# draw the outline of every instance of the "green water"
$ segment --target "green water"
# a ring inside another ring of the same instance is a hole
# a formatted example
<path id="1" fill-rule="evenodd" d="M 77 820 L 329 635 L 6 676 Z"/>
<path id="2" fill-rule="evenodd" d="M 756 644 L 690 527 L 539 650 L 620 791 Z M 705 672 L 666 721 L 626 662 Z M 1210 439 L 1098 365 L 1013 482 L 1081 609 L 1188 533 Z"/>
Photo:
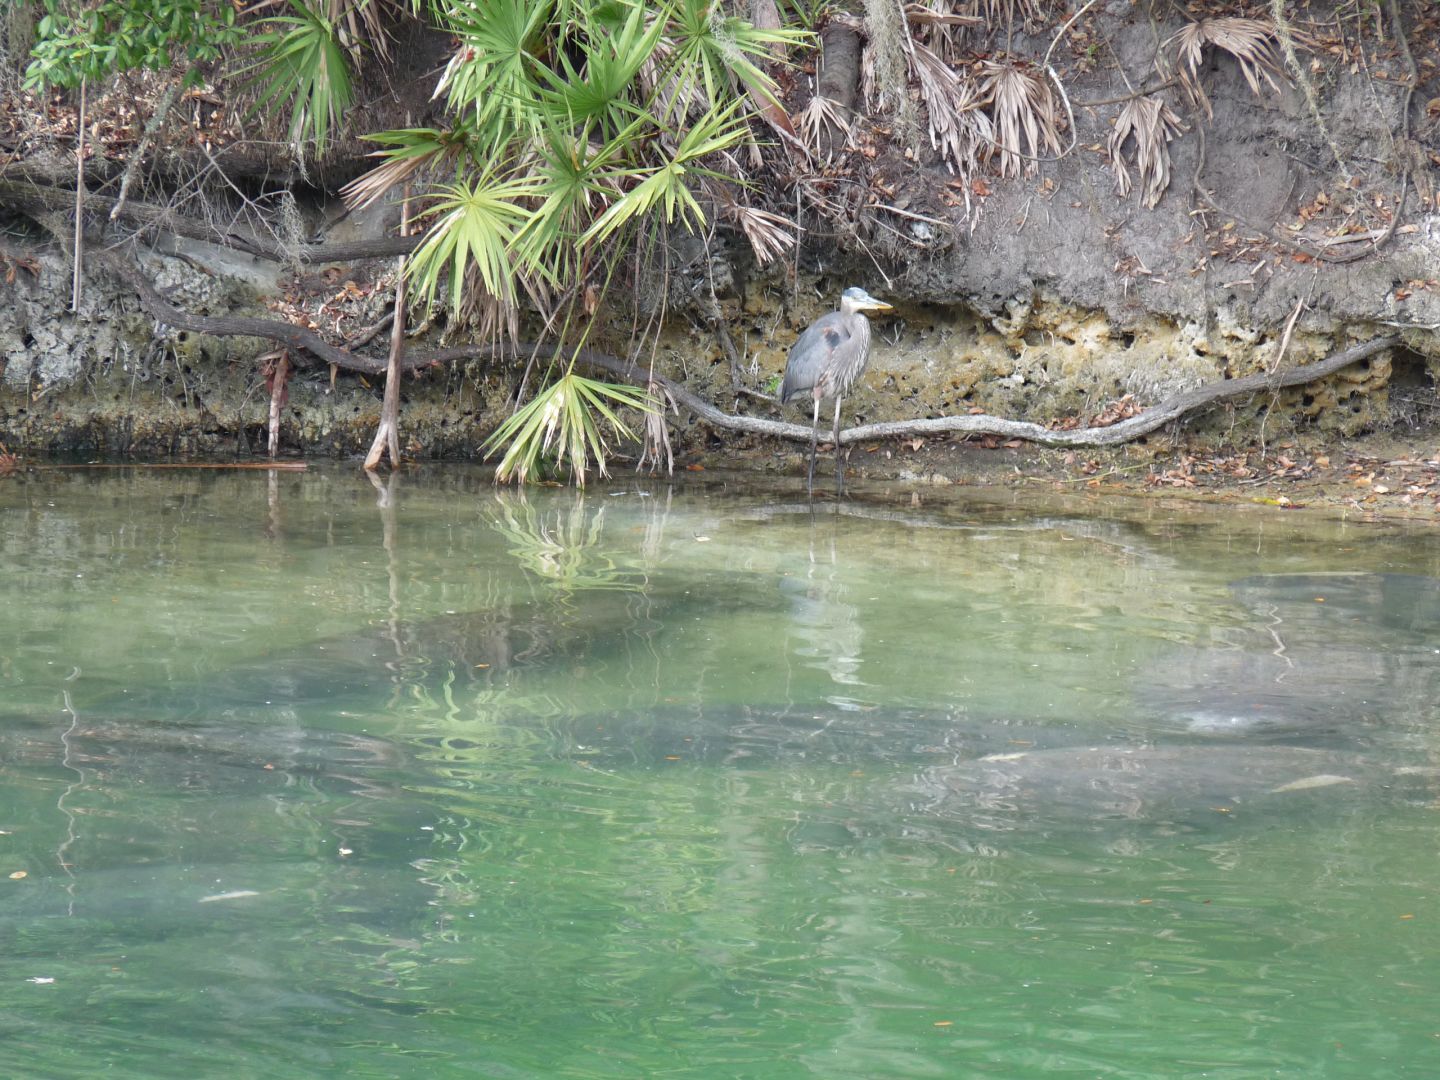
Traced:
<path id="1" fill-rule="evenodd" d="M 868 489 L 839 506 L 709 478 L 673 485 L 624 477 L 589 491 L 504 492 L 459 468 L 405 475 L 385 491 L 341 468 L 297 474 L 56 470 L 0 482 L 0 1077 L 803 1077 L 1428 1078 L 1440 1075 L 1440 534 L 1433 528 L 1311 520 L 1299 513 Z"/>

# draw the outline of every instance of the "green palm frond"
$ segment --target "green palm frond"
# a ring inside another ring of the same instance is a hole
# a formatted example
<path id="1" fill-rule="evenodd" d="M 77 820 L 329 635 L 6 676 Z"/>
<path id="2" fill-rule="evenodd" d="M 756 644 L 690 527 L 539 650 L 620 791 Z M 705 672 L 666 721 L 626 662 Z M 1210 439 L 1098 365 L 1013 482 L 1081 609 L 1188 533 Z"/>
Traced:
<path id="1" fill-rule="evenodd" d="M 382 60 L 390 60 L 391 25 L 395 19 L 412 6 L 408 0 L 314 0 L 317 10 L 337 31 L 337 39 L 356 61 L 364 49 L 370 49 Z M 246 14 L 256 16 L 272 8 L 288 7 L 290 0 L 259 0 L 249 5 Z"/>
<path id="2" fill-rule="evenodd" d="M 715 0 L 677 0 L 670 6 L 667 38 L 670 45 L 670 74 L 677 92 L 669 96 L 672 102 L 686 102 L 701 98 L 701 108 L 715 107 L 730 99 L 733 80 L 738 80 L 748 91 L 772 105 L 780 105 L 774 81 L 752 58 L 772 59 L 772 47 L 790 49 L 813 41 L 813 35 L 801 30 L 761 28 L 726 13 Z"/>
<path id="3" fill-rule="evenodd" d="M 436 216 L 423 241 L 410 258 L 408 271 L 428 303 L 433 301 L 441 277 L 448 273 L 450 289 L 449 302 L 455 310 L 461 307 L 467 271 L 473 268 L 485 290 L 504 304 L 514 304 L 516 270 L 510 254 L 518 233 L 534 213 L 523 202 L 538 192 L 534 180 L 501 180 L 489 171 L 470 183 L 463 181 L 442 187 L 437 201 L 430 209 Z"/>
<path id="4" fill-rule="evenodd" d="M 697 121 L 683 137 L 670 159 L 655 166 L 622 170 L 615 175 L 617 180 L 640 178 L 638 183 L 618 197 L 581 238 L 582 243 L 604 243 L 632 220 L 658 214 L 667 224 L 680 220 L 698 225 L 704 222 L 705 215 L 689 186 L 689 177 L 724 177 L 697 163 L 706 156 L 729 148 L 743 139 L 749 131 L 740 112 L 741 103 L 735 100 L 728 107 L 711 111 Z"/>
<path id="5" fill-rule="evenodd" d="M 576 279 L 584 259 L 583 234 L 614 198 L 613 186 L 603 182 L 608 173 L 618 167 L 627 144 L 622 135 L 600 147 L 566 133 L 550 131 L 539 167 L 535 170 L 541 202 L 517 239 L 516 250 L 525 262 L 543 273 L 548 280 L 557 284 Z"/>
<path id="6" fill-rule="evenodd" d="M 261 71 L 262 92 L 253 109 L 257 111 L 273 103 L 291 101 L 290 138 L 297 141 L 307 137 L 323 147 L 332 125 L 338 122 L 352 102 L 351 77 L 345 48 L 335 23 L 301 0 L 289 0 L 293 14 L 268 17 L 262 23 L 271 29 L 260 38 L 261 57 L 249 71 Z"/>
<path id="7" fill-rule="evenodd" d="M 459 114 L 471 114 L 478 129 L 503 135 L 538 131 L 539 119 L 539 64 L 535 57 L 544 51 L 546 29 L 557 7 L 549 0 L 468 0 L 446 4 L 446 27 L 460 42 L 442 74 L 434 96 L 447 96 L 452 109 Z"/>
<path id="8" fill-rule="evenodd" d="M 600 138 L 610 139 L 644 112 L 632 99 L 638 72 L 651 61 L 666 25 L 662 19 L 647 20 L 644 5 L 636 5 L 622 24 L 581 44 L 582 57 L 577 64 L 562 50 L 558 70 L 540 66 L 538 73 L 546 86 L 540 93 L 540 104 L 550 125 L 573 127 L 577 125 L 584 131 L 598 131 Z"/>
<path id="9" fill-rule="evenodd" d="M 546 458 L 553 457 L 558 464 L 567 469 L 577 486 L 584 487 L 587 467 L 592 458 L 601 477 L 607 475 L 605 428 L 621 439 L 635 438 L 615 410 L 626 406 L 648 412 L 654 407 L 643 388 L 591 380 L 571 370 L 538 394 L 497 429 L 480 449 L 488 456 L 503 446 L 507 448 L 496 473 L 496 480 L 524 483 Z"/>

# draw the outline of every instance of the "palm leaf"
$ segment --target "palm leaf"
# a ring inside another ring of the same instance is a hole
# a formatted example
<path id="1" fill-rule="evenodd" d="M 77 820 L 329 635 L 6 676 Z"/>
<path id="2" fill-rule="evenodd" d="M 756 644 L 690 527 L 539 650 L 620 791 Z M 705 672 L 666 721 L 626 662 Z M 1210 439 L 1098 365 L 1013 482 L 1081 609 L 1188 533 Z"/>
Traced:
<path id="1" fill-rule="evenodd" d="M 506 142 L 513 132 L 536 132 L 539 124 L 540 65 L 535 57 L 544 51 L 544 32 L 556 5 L 549 0 L 466 0 L 445 5 L 446 27 L 458 40 L 457 48 L 440 77 L 434 97 L 447 96 L 454 112 L 472 115 L 476 126 Z"/>
<path id="2" fill-rule="evenodd" d="M 619 196 L 582 236 L 581 243 L 603 243 L 632 220 L 658 213 L 667 224 L 679 219 L 697 224 L 704 223 L 705 214 L 689 188 L 688 177 L 717 176 L 714 172 L 698 164 L 700 159 L 728 148 L 744 138 L 748 130 L 739 114 L 740 102 L 735 101 L 727 108 L 710 112 L 695 123 L 683 137 L 670 158 L 655 166 L 625 170 L 616 174 L 616 180 L 627 178 L 640 181 Z"/>
<path id="3" fill-rule="evenodd" d="M 411 179 L 420 171 L 447 164 L 454 165 L 467 156 L 473 156 L 470 131 L 461 128 L 445 131 L 428 128 L 394 130 L 363 136 L 366 140 L 390 144 L 389 148 L 374 152 L 371 156 L 385 159 L 382 163 L 343 186 L 340 193 L 347 207 L 352 211 L 365 208 L 384 196 L 394 187 Z"/>
<path id="4" fill-rule="evenodd" d="M 481 446 L 486 457 L 505 446 L 505 452 L 496 473 L 496 480 L 524 483 L 545 457 L 552 456 L 569 471 L 577 486 L 584 487 L 586 470 L 592 458 L 601 477 L 607 475 L 607 445 L 602 425 L 619 438 L 630 439 L 634 437 L 614 409 L 626 406 L 650 413 L 654 407 L 647 392 L 642 388 L 587 379 L 571 369 L 506 420 Z"/>
<path id="5" fill-rule="evenodd" d="M 1064 121 L 1048 83 L 1037 73 L 1006 63 L 987 61 L 981 65 L 982 92 L 992 109 L 993 141 L 988 144 L 984 156 L 988 160 L 998 156 L 1000 160 L 1000 174 L 1005 177 L 1034 176 L 1037 170 L 1036 158 L 1061 152 L 1060 129 Z"/>
<path id="6" fill-rule="evenodd" d="M 993 124 L 983 109 L 984 99 L 981 91 L 971 79 L 958 74 L 928 47 L 916 42 L 908 56 L 911 73 L 920 89 L 925 104 L 932 146 L 939 152 L 948 169 L 967 181 L 978 170 L 980 161 L 994 143 Z M 969 183 L 963 185 L 969 210 Z"/>
<path id="7" fill-rule="evenodd" d="M 638 73 L 651 62 L 666 26 L 664 19 L 647 20 L 645 5 L 636 5 L 623 23 L 584 41 L 580 44 L 581 60 L 577 65 L 566 51 L 559 52 L 559 70 L 539 65 L 537 69 L 546 87 L 540 92 L 540 103 L 552 126 L 572 127 L 577 124 L 587 131 L 598 128 L 601 138 L 609 139 L 644 112 L 631 100 Z"/>
<path id="8" fill-rule="evenodd" d="M 261 58 L 247 71 L 258 71 L 263 87 L 253 110 L 287 100 L 291 102 L 290 138 L 297 141 L 307 137 L 323 147 L 330 131 L 351 104 L 352 90 L 346 52 L 334 23 L 301 0 L 289 0 L 294 15 L 268 17 L 261 22 L 271 29 L 260 38 Z"/>
<path id="9" fill-rule="evenodd" d="M 842 112 L 843 107 L 838 102 L 817 93 L 800 113 L 797 119 L 797 133 L 809 151 L 815 156 L 828 158 L 836 140 L 843 145 L 854 138 L 854 125 Z"/>
<path id="10" fill-rule="evenodd" d="M 723 104 L 730 96 L 728 90 L 736 79 L 761 103 L 783 111 L 774 80 L 751 59 L 771 60 L 774 48 L 786 49 L 798 47 L 814 40 L 807 31 L 758 27 L 747 21 L 726 14 L 716 0 L 675 0 L 670 9 L 666 32 L 671 66 L 668 75 L 681 90 L 670 98 L 675 101 L 692 101 L 691 91 L 703 96 L 702 109 Z"/>
<path id="11" fill-rule="evenodd" d="M 1188 24 L 1166 41 L 1166 46 L 1173 46 L 1182 85 L 1193 102 L 1213 118 L 1213 110 L 1200 82 L 1199 67 L 1206 48 L 1218 48 L 1235 58 L 1251 91 L 1258 96 L 1261 92 L 1261 78 L 1277 93 L 1282 89 L 1275 76 L 1284 79 L 1284 71 L 1273 26 L 1269 21 L 1236 17 L 1207 18 Z"/>
<path id="12" fill-rule="evenodd" d="M 1123 197 L 1129 193 L 1132 183 L 1124 152 L 1125 143 L 1133 137 L 1135 148 L 1135 162 L 1142 185 L 1141 204 L 1147 208 L 1155 208 L 1170 182 L 1170 157 L 1167 143 L 1185 129 L 1180 119 L 1159 96 L 1150 95 L 1128 101 L 1118 117 L 1108 142 L 1108 152 L 1116 179 L 1116 193 Z"/>
<path id="13" fill-rule="evenodd" d="M 461 308 L 467 274 L 473 266 L 485 291 L 508 305 L 515 301 L 515 271 L 510 252 L 520 229 L 533 213 L 522 201 L 536 194 L 535 181 L 501 181 L 488 172 L 471 184 L 463 181 L 444 187 L 431 211 L 436 216 L 419 248 L 410 256 L 408 271 L 428 303 L 433 303 L 440 279 L 448 273 L 450 288 L 449 304 L 456 310 Z"/>

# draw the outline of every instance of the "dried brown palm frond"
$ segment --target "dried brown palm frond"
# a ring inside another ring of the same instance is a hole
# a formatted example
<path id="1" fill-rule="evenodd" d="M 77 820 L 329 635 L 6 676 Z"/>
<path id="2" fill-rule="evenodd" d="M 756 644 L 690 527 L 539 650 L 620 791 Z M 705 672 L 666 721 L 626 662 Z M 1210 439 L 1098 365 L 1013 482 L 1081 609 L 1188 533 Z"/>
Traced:
<path id="1" fill-rule="evenodd" d="M 1062 150 L 1060 133 L 1065 121 L 1049 84 L 1041 74 L 1007 63 L 986 60 L 981 66 L 981 89 L 983 100 L 991 106 L 993 137 L 984 154 L 986 161 L 999 156 L 999 173 L 1005 177 L 1034 176 L 1037 170 L 1037 159 L 1048 154 L 1058 154 Z"/>
<path id="2" fill-rule="evenodd" d="M 385 158 L 382 163 L 346 184 L 339 191 L 348 209 L 353 211 L 365 208 L 383 197 L 396 186 L 409 181 L 422 171 L 432 168 L 453 168 L 468 149 L 462 136 L 452 131 L 433 131 L 426 128 L 397 133 L 393 148 L 374 152 L 368 156 Z"/>
<path id="3" fill-rule="evenodd" d="M 705 183 L 705 192 L 718 205 L 720 213 L 740 227 L 749 241 L 760 265 L 764 266 L 796 245 L 799 226 L 793 221 L 781 215 L 739 202 L 728 186 L 716 183 Z"/>
<path id="4" fill-rule="evenodd" d="M 410 179 L 429 163 L 425 158 L 391 158 L 341 187 L 340 194 L 347 208 L 352 211 L 365 208 L 383 197 L 396 186 Z"/>
<path id="5" fill-rule="evenodd" d="M 1039 18 L 1044 6 L 1044 0 L 965 0 L 951 5 L 963 13 L 978 16 L 992 29 L 1004 29 L 1008 34 L 1019 24 Z"/>
<path id="6" fill-rule="evenodd" d="M 830 98 L 816 94 L 797 117 L 797 134 L 813 156 L 829 160 L 834 151 L 852 140 L 854 135 L 854 125 L 846 116 L 844 107 Z"/>
<path id="7" fill-rule="evenodd" d="M 916 43 L 910 55 L 911 70 L 926 106 L 931 141 L 950 171 L 967 180 L 978 171 L 982 157 L 994 143 L 994 132 L 990 118 L 983 109 L 984 97 L 976 83 L 968 77 L 958 74 L 925 45 Z M 968 183 L 965 183 L 966 203 L 969 211 Z"/>
<path id="8" fill-rule="evenodd" d="M 981 16 L 960 9 L 965 5 L 956 4 L 953 0 L 925 0 L 925 2 L 911 2 L 904 5 L 905 19 L 912 29 L 912 35 L 917 42 L 925 44 L 948 64 L 959 61 L 966 29 L 985 27 L 987 21 Z"/>
<path id="9" fill-rule="evenodd" d="M 667 411 L 678 415 L 678 407 L 669 389 L 654 381 L 649 381 L 646 388 L 651 407 L 644 415 L 642 450 L 637 463 L 637 473 L 648 465 L 652 474 L 660 468 L 663 454 L 666 475 L 673 475 L 674 459 L 665 415 Z"/>
<path id="10" fill-rule="evenodd" d="M 796 223 L 785 217 L 762 209 L 734 202 L 729 209 L 729 214 L 741 227 L 751 244 L 759 264 L 764 266 L 797 244 Z"/>
<path id="11" fill-rule="evenodd" d="M 1160 97 L 1152 95 L 1128 101 L 1120 113 L 1108 141 L 1108 152 L 1116 179 L 1116 193 L 1123 197 L 1131 191 L 1132 183 L 1124 152 L 1125 143 L 1133 137 L 1135 148 L 1135 161 L 1142 187 L 1141 204 L 1147 208 L 1155 208 L 1170 182 L 1170 157 L 1167 143 L 1185 129 L 1180 119 Z"/>
<path id="12" fill-rule="evenodd" d="M 472 262 L 466 269 L 460 307 L 451 313 L 451 321 L 445 330 L 447 336 L 462 328 L 472 328 L 478 339 L 488 341 L 519 340 L 519 306 L 513 301 L 496 297 L 486 289 L 476 264 Z"/>
<path id="13" fill-rule="evenodd" d="M 1165 44 L 1173 47 L 1180 80 L 1187 94 L 1210 118 L 1213 114 L 1209 100 L 1200 82 L 1199 65 L 1206 47 L 1214 47 L 1228 53 L 1236 59 L 1251 90 L 1257 95 L 1262 93 L 1260 81 L 1262 77 L 1275 93 L 1282 91 L 1276 76 L 1284 80 L 1284 69 L 1273 24 L 1266 20 L 1232 17 L 1205 19 L 1190 23 L 1168 39 Z"/>
<path id="14" fill-rule="evenodd" d="M 854 221 L 854 207 L 849 206 L 840 186 L 833 178 L 823 176 L 815 172 L 805 172 L 795 176 L 795 186 L 798 197 L 821 217 L 832 222 Z"/>

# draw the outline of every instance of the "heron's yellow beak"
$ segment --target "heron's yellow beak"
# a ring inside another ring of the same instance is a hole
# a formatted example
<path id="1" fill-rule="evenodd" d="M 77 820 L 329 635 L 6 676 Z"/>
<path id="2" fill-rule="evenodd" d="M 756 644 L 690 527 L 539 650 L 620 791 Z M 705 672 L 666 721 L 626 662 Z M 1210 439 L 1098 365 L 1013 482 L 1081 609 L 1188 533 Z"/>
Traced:
<path id="1" fill-rule="evenodd" d="M 876 311 L 890 311 L 894 309 L 891 304 L 879 301 L 872 301 L 866 304 L 866 309 Z"/>

